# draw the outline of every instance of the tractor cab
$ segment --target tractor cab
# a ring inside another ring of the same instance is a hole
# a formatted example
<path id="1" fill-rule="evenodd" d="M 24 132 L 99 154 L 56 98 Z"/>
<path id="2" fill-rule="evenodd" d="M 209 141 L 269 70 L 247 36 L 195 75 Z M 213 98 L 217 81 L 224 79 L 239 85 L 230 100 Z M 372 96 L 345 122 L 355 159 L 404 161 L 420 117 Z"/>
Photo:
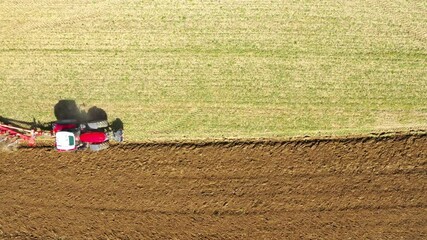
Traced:
<path id="1" fill-rule="evenodd" d="M 75 134 L 72 132 L 64 131 L 60 131 L 55 133 L 55 145 L 57 150 L 60 151 L 72 151 L 77 149 L 77 143 Z"/>
<path id="2" fill-rule="evenodd" d="M 89 148 L 92 150 L 96 151 L 104 149 L 108 147 L 109 138 L 108 133 L 108 122 L 104 121 L 88 123 L 80 123 L 75 120 L 62 120 L 53 124 L 53 132 L 55 135 L 55 146 L 58 151 L 72 151 L 77 150 L 83 148 Z"/>
<path id="3" fill-rule="evenodd" d="M 77 150 L 80 143 L 79 137 L 80 135 L 80 128 L 78 123 L 74 120 L 68 120 L 66 121 L 59 121 L 53 124 L 53 133 L 55 136 L 55 146 L 58 151 L 72 151 Z"/>

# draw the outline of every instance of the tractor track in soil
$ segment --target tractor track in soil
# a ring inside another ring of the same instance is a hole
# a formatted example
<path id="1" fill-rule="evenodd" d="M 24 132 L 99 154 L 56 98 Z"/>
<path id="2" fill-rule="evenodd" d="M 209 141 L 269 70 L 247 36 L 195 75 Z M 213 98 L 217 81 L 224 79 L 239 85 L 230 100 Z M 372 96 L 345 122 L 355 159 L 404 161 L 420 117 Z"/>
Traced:
<path id="1" fill-rule="evenodd" d="M 152 143 L 133 143 L 113 146 L 107 150 L 100 152 L 59 153 L 48 147 L 44 147 L 0 153 L 0 239 L 249 239 L 273 239 L 330 238 L 411 239 L 427 239 L 427 133 L 417 134 L 401 134 L 379 137 L 364 137 L 325 139 L 302 139 L 286 141 L 272 140 Z"/>

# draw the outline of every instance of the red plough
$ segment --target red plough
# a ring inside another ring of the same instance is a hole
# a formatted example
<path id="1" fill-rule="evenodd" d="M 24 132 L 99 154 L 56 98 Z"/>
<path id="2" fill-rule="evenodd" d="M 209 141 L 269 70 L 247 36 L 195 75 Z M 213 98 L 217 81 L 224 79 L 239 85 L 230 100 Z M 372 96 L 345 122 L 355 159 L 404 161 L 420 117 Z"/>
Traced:
<path id="1" fill-rule="evenodd" d="M 23 142 L 24 143 L 29 146 L 35 146 L 35 141 L 36 137 L 46 134 L 44 132 L 35 128 L 30 127 L 30 128 L 19 127 L 16 123 L 22 124 L 26 124 L 31 125 L 31 123 L 27 122 L 17 121 L 9 119 L 4 118 L 0 116 L 0 142 L 5 143 L 9 146 L 17 145 Z"/>

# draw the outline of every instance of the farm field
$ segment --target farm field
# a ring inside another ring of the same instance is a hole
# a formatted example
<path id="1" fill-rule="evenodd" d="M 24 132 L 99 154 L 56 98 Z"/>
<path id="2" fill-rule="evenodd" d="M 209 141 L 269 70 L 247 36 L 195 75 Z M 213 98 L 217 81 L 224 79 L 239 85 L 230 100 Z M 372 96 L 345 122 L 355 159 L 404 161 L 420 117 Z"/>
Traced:
<path id="1" fill-rule="evenodd" d="M 258 138 L 362 134 L 373 132 L 418 129 L 426 129 L 427 107 L 427 1 L 408 1 L 362 0 L 350 1 L 257 1 L 253 0 L 199 1 L 121 1 L 117 0 L 71 1 L 17 1 L 5 0 L 0 2 L 0 114 L 7 117 L 30 120 L 34 117 L 42 121 L 53 120 L 52 107 L 59 99 L 70 98 L 88 106 L 96 105 L 105 109 L 113 118 L 120 117 L 125 124 L 127 141 L 184 139 Z"/>
<path id="2" fill-rule="evenodd" d="M 73 0 L 49 0 L 27 1 L 1 0 L 0 8 L 0 116 L 30 121 L 34 118 L 42 122 L 54 121 L 53 106 L 61 99 L 75 99 L 84 109 L 95 105 L 108 113 L 110 120 L 120 118 L 125 128 L 125 144 L 114 144 L 106 151 L 65 153 L 55 151 L 50 140 L 34 148 L 5 149 L 0 145 L 0 239 L 343 239 L 427 239 L 427 1 L 343 0 L 306 1 L 212 0 Z"/>
<path id="3" fill-rule="evenodd" d="M 427 239 L 427 134 L 399 135 L 380 138 L 349 138 L 298 140 L 293 141 L 211 142 L 184 142 L 133 144 L 117 145 L 104 152 L 59 153 L 49 148 L 25 149 L 15 152 L 0 152 L 0 239 L 7 239 L 357 239 Z"/>

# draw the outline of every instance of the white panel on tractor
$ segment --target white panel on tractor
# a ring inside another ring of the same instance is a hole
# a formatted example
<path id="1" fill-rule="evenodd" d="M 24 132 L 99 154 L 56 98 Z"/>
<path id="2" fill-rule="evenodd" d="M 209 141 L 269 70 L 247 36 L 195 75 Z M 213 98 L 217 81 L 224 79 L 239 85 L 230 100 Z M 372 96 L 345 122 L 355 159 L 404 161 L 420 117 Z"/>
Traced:
<path id="1" fill-rule="evenodd" d="M 73 150 L 76 148 L 76 144 L 75 137 L 73 133 L 64 131 L 59 131 L 61 132 L 57 132 L 55 137 L 56 139 L 56 148 L 59 150 L 67 151 L 69 150 Z"/>

